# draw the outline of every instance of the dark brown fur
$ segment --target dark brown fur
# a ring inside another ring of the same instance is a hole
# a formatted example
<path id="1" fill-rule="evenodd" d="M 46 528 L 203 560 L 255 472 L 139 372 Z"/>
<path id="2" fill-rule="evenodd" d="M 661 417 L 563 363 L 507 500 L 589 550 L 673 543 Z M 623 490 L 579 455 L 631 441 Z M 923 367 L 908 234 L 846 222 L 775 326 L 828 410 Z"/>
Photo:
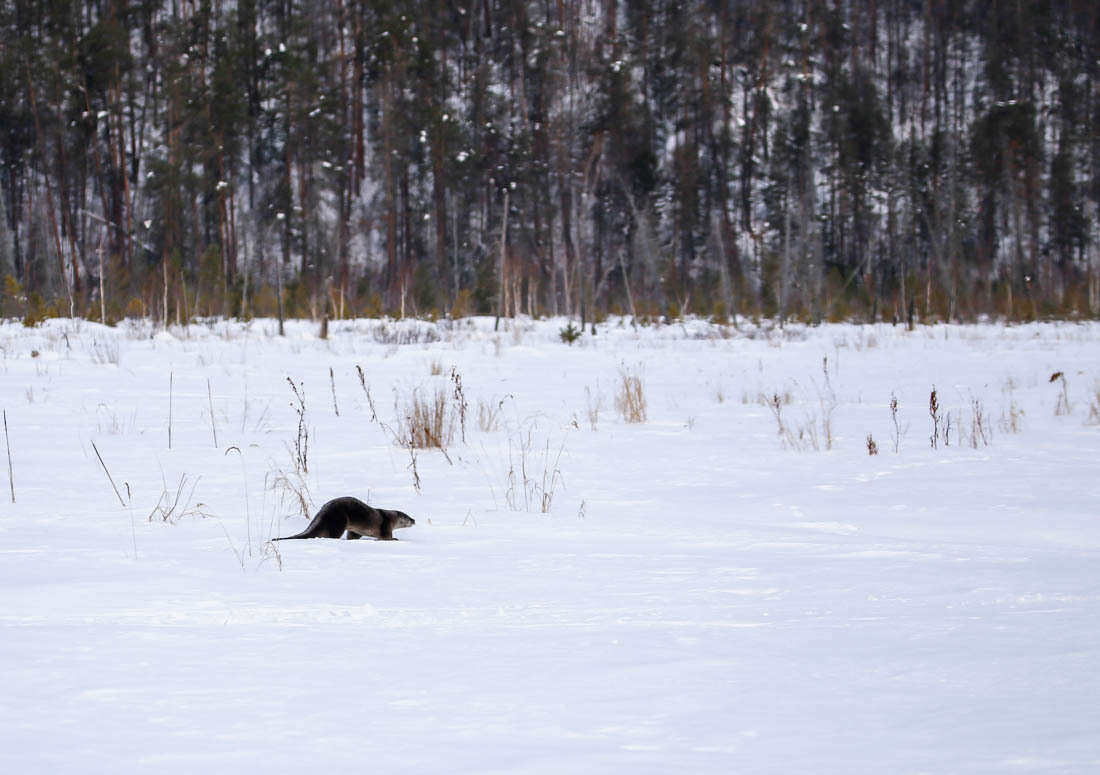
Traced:
<path id="1" fill-rule="evenodd" d="M 392 534 L 395 529 L 413 526 L 416 521 L 401 511 L 378 509 L 370 506 L 356 498 L 348 496 L 331 500 L 322 506 L 308 527 L 299 534 L 271 539 L 276 540 L 315 538 L 340 538 L 346 531 L 348 540 L 358 539 L 364 536 L 370 536 L 380 540 L 396 540 Z"/>

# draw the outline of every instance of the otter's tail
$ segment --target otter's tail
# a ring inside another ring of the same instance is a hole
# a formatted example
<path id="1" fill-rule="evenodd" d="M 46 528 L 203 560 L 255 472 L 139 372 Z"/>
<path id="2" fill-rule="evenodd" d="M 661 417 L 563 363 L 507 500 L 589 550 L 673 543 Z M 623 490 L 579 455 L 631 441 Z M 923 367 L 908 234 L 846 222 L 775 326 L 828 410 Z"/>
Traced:
<path id="1" fill-rule="evenodd" d="M 295 535 L 283 537 L 278 537 L 270 539 L 273 541 L 285 540 L 298 539 L 305 539 L 314 537 L 310 535 L 308 530 L 307 530 Z"/>

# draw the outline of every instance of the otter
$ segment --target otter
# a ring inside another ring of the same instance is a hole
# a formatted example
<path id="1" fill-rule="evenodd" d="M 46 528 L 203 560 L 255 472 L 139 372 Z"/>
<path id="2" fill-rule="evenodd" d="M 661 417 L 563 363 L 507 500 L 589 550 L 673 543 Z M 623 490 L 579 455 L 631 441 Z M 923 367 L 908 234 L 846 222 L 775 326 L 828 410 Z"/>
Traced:
<path id="1" fill-rule="evenodd" d="M 358 539 L 364 536 L 370 536 L 380 540 L 397 540 L 393 535 L 394 529 L 412 527 L 416 521 L 401 511 L 378 509 L 371 507 L 357 498 L 348 496 L 330 500 L 322 506 L 307 528 L 299 534 L 271 539 L 278 540 L 317 538 L 340 538 L 346 531 L 348 540 Z"/>

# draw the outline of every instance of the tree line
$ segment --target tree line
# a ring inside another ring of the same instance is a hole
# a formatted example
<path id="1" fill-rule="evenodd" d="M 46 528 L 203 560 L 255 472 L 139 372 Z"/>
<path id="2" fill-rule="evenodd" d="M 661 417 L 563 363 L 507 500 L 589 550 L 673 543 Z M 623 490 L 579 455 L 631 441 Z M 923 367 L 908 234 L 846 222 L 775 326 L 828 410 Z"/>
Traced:
<path id="1" fill-rule="evenodd" d="M 80 315 L 109 321 L 136 314 L 169 321 L 205 315 L 344 317 L 358 315 L 566 314 L 588 320 L 616 311 L 643 319 L 687 313 L 806 320 L 1079 317 L 1100 314 L 1100 95 L 1100 5 L 1090 0 L 110 0 L 0 0 L 0 316 Z"/>

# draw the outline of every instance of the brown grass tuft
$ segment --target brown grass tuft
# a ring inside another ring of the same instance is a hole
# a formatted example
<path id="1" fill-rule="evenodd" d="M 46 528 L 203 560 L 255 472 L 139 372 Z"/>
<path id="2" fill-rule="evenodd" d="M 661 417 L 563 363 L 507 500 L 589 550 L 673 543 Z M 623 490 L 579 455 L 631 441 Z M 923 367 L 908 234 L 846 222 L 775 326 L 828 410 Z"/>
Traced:
<path id="1" fill-rule="evenodd" d="M 444 448 L 452 444 L 455 428 L 455 416 L 446 393 L 441 389 L 436 389 L 432 395 L 425 397 L 419 390 L 415 391 L 406 406 L 398 431 L 398 439 L 403 446 L 415 448 Z"/>
<path id="2" fill-rule="evenodd" d="M 625 422 L 632 423 L 638 423 L 645 422 L 647 418 L 647 404 L 643 384 L 640 377 L 623 368 L 620 372 L 620 382 L 615 400 L 616 409 L 620 412 Z"/>

